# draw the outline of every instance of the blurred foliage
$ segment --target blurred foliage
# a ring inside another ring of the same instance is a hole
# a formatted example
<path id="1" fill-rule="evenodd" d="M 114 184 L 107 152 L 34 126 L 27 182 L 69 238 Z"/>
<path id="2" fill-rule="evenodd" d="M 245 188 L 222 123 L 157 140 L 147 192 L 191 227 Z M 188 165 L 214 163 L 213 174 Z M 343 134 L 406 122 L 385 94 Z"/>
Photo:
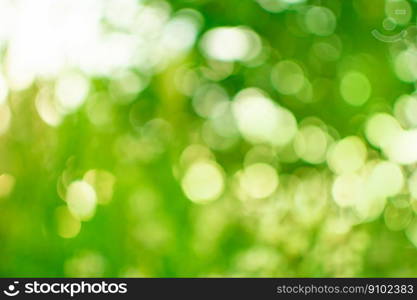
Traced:
<path id="1" fill-rule="evenodd" d="M 281 276 L 309 277 L 332 276 L 416 276 L 417 268 L 417 156 L 417 99 L 414 95 L 417 77 L 414 2 L 398 0 L 205 0 L 139 1 L 135 0 L 29 1 L 0 0 L 0 258 L 0 276 L 192 277 Z M 384 37 L 400 36 L 395 41 L 385 42 L 373 34 L 376 29 Z"/>

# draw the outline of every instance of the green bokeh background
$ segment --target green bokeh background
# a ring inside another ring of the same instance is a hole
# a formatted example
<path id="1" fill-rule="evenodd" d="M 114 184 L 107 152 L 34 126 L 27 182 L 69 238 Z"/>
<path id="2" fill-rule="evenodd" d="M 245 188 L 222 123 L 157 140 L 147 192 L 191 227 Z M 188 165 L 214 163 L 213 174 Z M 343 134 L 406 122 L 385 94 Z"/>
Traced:
<path id="1" fill-rule="evenodd" d="M 172 60 L 161 70 L 153 74 L 133 69 L 148 76 L 150 80 L 146 88 L 127 103 L 121 103 L 108 91 L 112 77 L 90 77 L 90 92 L 83 106 L 65 117 L 59 127 L 48 126 L 39 116 L 34 101 L 42 86 L 54 86 L 54 79 L 37 79 L 27 89 L 10 92 L 7 100 L 12 113 L 10 128 L 0 138 L 0 172 L 12 175 L 15 180 L 12 192 L 0 199 L 0 277 L 38 276 L 42 277 L 89 276 L 108 277 L 137 276 L 141 277 L 260 276 L 275 277 L 285 276 L 308 277 L 337 276 L 417 276 L 417 250 L 403 230 L 392 230 L 386 226 L 383 214 L 373 220 L 355 224 L 344 234 L 327 235 L 328 218 L 343 211 L 329 197 L 326 211 L 318 222 L 304 225 L 293 214 L 291 205 L 285 216 L 276 220 L 273 226 L 280 228 L 270 240 L 259 234 L 260 225 L 268 213 L 263 202 L 276 200 L 259 200 L 249 211 L 233 192 L 231 181 L 234 173 L 242 168 L 245 156 L 253 145 L 241 137 L 224 150 L 210 149 L 200 134 L 205 120 L 193 110 L 192 97 L 179 91 L 175 84 L 178 72 L 186 68 L 193 70 L 206 83 L 214 82 L 223 87 L 231 98 L 244 88 L 257 87 L 266 92 L 275 102 L 291 111 L 299 123 L 307 117 L 319 118 L 335 132 L 336 139 L 354 135 L 366 140 L 364 129 L 366 121 L 373 113 L 384 112 L 391 113 L 396 99 L 401 95 L 413 93 L 415 84 L 402 82 L 394 72 L 388 44 L 374 38 L 370 31 L 382 28 L 385 0 L 344 0 L 302 1 L 278 12 L 269 11 L 253 0 L 211 1 L 207 0 L 168 1 L 172 14 L 187 7 L 201 13 L 203 21 L 195 43 L 191 49 Z M 218 26 L 247 26 L 258 34 L 267 54 L 261 63 L 250 65 L 238 61 L 231 63 L 233 70 L 230 75 L 217 81 L 206 78 L 201 70 L 211 64 L 198 44 L 206 31 Z M 98 205 L 93 219 L 82 223 L 81 231 L 73 238 L 64 238 L 58 234 L 56 209 L 65 205 L 65 175 L 68 182 L 82 179 L 87 170 L 105 170 L 115 177 L 112 199 L 107 205 Z M 206 204 L 197 204 L 186 198 L 177 173 L 181 154 L 190 144 L 199 144 L 209 149 L 226 174 L 226 188 L 221 198 Z M 311 4 L 330 8 L 338 19 L 334 34 L 342 43 L 340 56 L 336 60 L 326 61 L 312 56 L 310 49 L 315 42 L 325 38 L 306 32 L 298 23 L 303 13 Z M 271 83 L 270 74 L 277 61 L 289 59 L 300 64 L 310 79 L 327 78 L 327 86 L 321 86 L 322 97 L 307 103 L 279 93 Z M 372 86 L 372 95 L 364 105 L 355 108 L 343 101 L 339 91 L 340 71 L 347 67 L 365 73 Z M 302 170 L 315 170 L 329 177 L 329 187 L 333 174 L 326 163 L 312 164 L 299 159 L 290 162 L 282 161 L 278 152 L 275 167 L 280 175 L 297 174 Z M 111 120 L 99 127 L 89 119 L 88 111 L 96 101 L 107 103 L 106 116 Z M 163 126 L 149 132 L 143 130 L 153 119 L 164 120 Z M 370 158 L 384 158 L 384 153 L 367 143 Z M 404 191 L 399 197 L 411 202 L 411 196 Z M 3 50 L 3 57 L 7 56 L 7 45 Z M 282 180 L 278 189 L 286 185 Z"/>

